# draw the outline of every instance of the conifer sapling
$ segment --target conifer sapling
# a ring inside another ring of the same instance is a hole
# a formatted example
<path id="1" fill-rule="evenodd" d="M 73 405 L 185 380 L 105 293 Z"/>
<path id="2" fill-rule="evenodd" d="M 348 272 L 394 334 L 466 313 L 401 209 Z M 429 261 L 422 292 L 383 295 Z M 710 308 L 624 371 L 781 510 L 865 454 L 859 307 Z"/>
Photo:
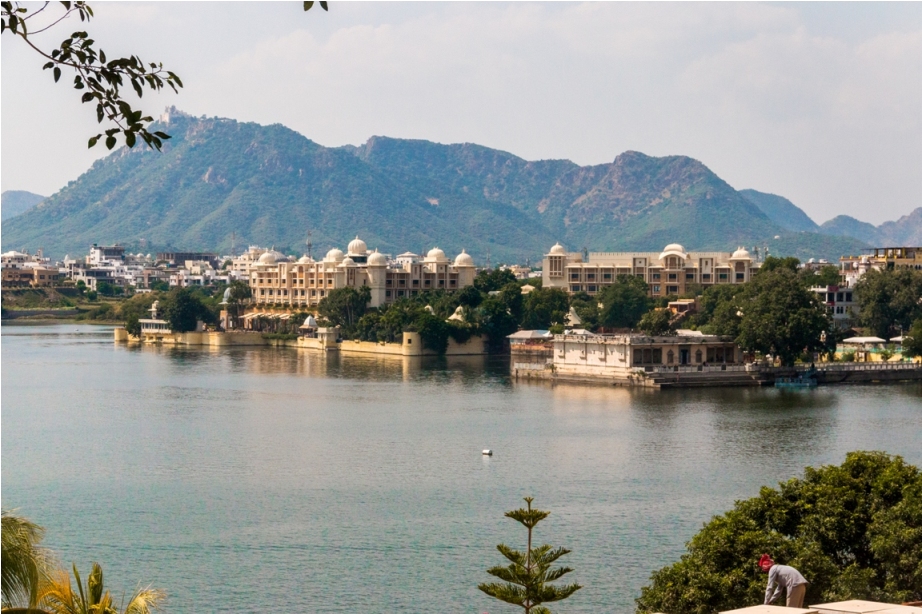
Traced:
<path id="1" fill-rule="evenodd" d="M 550 610 L 540 604 L 564 600 L 582 587 L 577 583 L 556 587 L 549 584 L 573 570 L 568 567 L 551 568 L 552 564 L 558 559 L 571 551 L 564 548 L 555 548 L 546 544 L 532 549 L 532 536 L 534 527 L 542 520 L 548 517 L 551 512 L 532 509 L 531 504 L 534 498 L 526 497 L 527 509 L 523 508 L 507 512 L 505 516 L 515 520 L 525 526 L 528 532 L 527 549 L 525 553 L 514 550 L 504 544 L 499 544 L 496 549 L 511 562 L 508 566 L 498 566 L 490 568 L 486 572 L 506 582 L 483 583 L 478 586 L 480 590 L 497 599 L 523 608 L 526 614 L 550 614 Z"/>

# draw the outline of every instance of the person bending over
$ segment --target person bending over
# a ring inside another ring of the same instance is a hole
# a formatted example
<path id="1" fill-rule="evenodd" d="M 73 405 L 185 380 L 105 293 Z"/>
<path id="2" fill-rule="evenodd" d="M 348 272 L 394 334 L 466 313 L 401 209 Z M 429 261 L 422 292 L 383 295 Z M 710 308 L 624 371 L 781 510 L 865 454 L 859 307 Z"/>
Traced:
<path id="1" fill-rule="evenodd" d="M 780 595 L 783 588 L 786 592 L 786 607 L 802 608 L 806 589 L 808 582 L 798 570 L 789 566 L 775 564 L 768 554 L 763 554 L 758 563 L 760 570 L 768 575 L 768 583 L 765 595 L 764 605 L 772 604 Z"/>

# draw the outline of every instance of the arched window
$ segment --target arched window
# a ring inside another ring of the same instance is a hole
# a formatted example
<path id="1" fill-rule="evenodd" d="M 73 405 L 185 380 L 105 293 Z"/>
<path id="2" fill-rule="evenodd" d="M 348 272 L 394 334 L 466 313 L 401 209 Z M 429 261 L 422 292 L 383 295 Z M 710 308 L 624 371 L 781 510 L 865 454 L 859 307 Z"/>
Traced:
<path id="1" fill-rule="evenodd" d="M 670 349 L 667 353 L 667 364 L 673 364 L 674 362 L 674 354 L 673 350 Z"/>
<path id="2" fill-rule="evenodd" d="M 701 363 L 702 361 L 702 352 L 700 349 L 696 351 L 695 355 L 695 359 L 696 363 Z"/>

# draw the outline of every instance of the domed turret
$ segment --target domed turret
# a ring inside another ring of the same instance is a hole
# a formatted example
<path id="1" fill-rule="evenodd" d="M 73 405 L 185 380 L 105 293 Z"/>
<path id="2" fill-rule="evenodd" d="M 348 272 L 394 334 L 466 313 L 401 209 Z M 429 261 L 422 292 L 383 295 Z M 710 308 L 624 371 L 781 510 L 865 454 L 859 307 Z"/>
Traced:
<path id="1" fill-rule="evenodd" d="M 550 250 L 550 255 L 565 255 L 566 251 L 562 245 L 558 241 Z"/>
<path id="2" fill-rule="evenodd" d="M 387 266 L 387 258 L 376 250 L 368 257 L 367 266 Z"/>
<path id="3" fill-rule="evenodd" d="M 751 260 L 751 256 L 749 252 L 743 247 L 739 247 L 736 251 L 734 251 L 731 257 L 731 260 Z"/>
<path id="4" fill-rule="evenodd" d="M 443 262 L 447 260 L 446 256 L 443 250 L 437 247 L 433 247 L 427 254 L 425 261 L 428 262 Z"/>
<path id="5" fill-rule="evenodd" d="M 456 258 L 454 262 L 454 266 L 459 267 L 471 267 L 475 265 L 473 259 L 463 248 L 462 251 Z"/>
<path id="6" fill-rule="evenodd" d="M 341 262 L 345 256 L 343 252 L 337 248 L 333 248 L 327 252 L 324 260 L 328 262 Z"/>
<path id="7" fill-rule="evenodd" d="M 357 265 L 352 258 L 346 256 L 340 263 L 337 268 L 347 268 L 354 267 Z"/>
<path id="8" fill-rule="evenodd" d="M 258 264 L 263 265 L 269 265 L 277 263 L 277 259 L 273 252 L 269 251 L 264 253 L 260 256 L 258 260 Z"/>
<path id="9" fill-rule="evenodd" d="M 300 264 L 310 264 L 314 262 L 313 259 L 306 255 L 304 255 L 297 261 L 299 265 Z"/>
<path id="10" fill-rule="evenodd" d="M 367 247 L 365 242 L 360 239 L 357 235 L 354 240 L 349 243 L 347 249 L 349 255 L 356 255 L 365 256 L 367 253 Z"/>
<path id="11" fill-rule="evenodd" d="M 683 246 L 677 243 L 673 243 L 666 246 L 661 254 L 660 253 L 659 259 L 662 260 L 671 255 L 679 257 L 683 259 L 689 258 Z"/>

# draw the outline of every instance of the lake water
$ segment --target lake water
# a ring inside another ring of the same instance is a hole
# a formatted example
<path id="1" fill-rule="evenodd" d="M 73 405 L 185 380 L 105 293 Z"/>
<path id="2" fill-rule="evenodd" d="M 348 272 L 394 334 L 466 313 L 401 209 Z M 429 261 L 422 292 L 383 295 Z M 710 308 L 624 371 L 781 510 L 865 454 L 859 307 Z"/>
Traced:
<path id="1" fill-rule="evenodd" d="M 483 570 L 503 560 L 494 546 L 501 541 L 521 548 L 525 530 L 502 515 L 528 495 L 553 514 L 537 528 L 536 539 L 574 550 L 565 560 L 584 589 L 554 610 L 577 613 L 628 612 L 652 571 L 678 558 L 687 540 L 713 515 L 779 481 L 800 474 L 804 466 L 841 462 L 847 450 L 882 449 L 922 465 L 922 385 L 830 387 L 815 390 L 727 389 L 658 392 L 600 387 L 516 383 L 508 377 L 508 360 L 360 358 L 330 356 L 288 348 L 206 350 L 124 346 L 113 343 L 111 328 L 74 325 L 2 327 L 2 503 L 47 527 L 47 543 L 85 570 L 96 559 L 117 596 L 148 583 L 168 590 L 168 612 L 431 612 L 498 613 L 518 610 L 481 595 L 475 585 L 491 579 Z"/>

